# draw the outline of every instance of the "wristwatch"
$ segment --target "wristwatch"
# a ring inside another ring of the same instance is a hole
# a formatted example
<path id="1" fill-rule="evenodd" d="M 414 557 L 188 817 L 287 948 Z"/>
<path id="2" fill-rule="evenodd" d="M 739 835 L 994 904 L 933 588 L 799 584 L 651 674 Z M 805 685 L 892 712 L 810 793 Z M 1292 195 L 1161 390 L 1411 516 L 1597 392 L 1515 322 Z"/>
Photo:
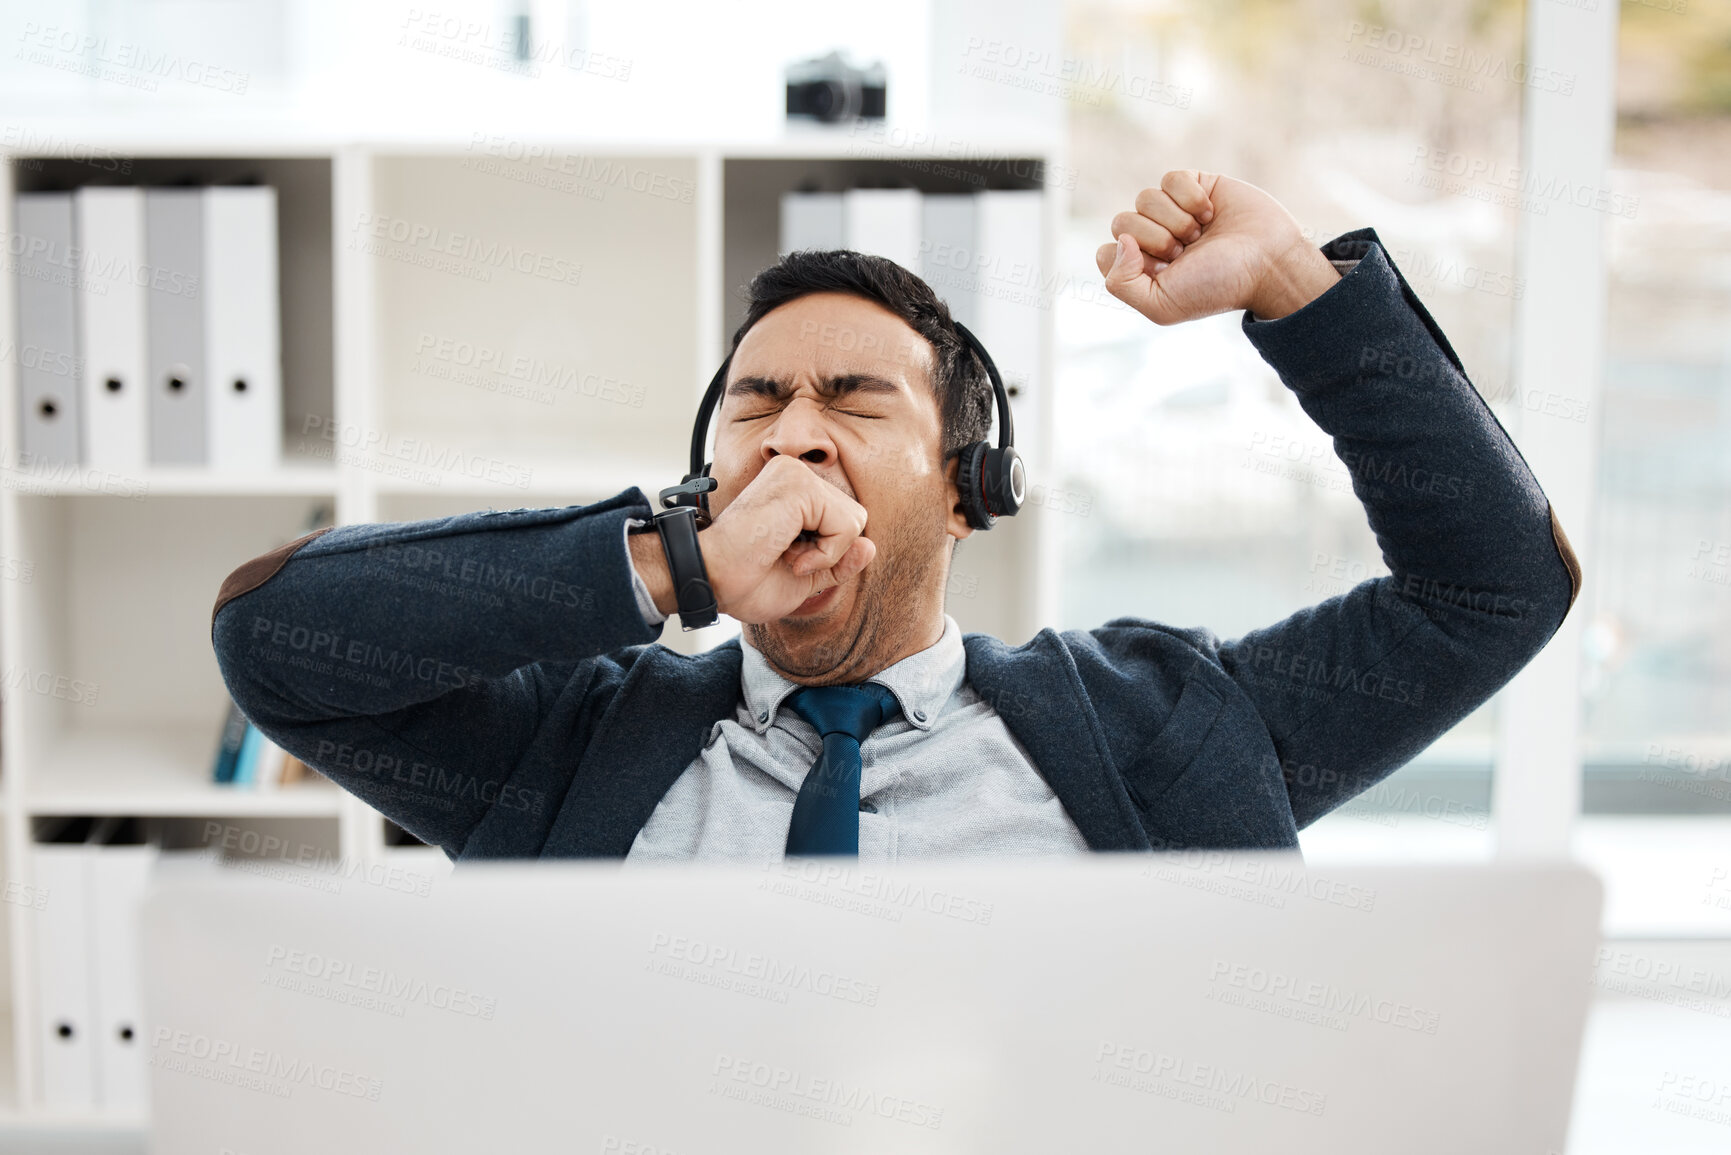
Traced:
<path id="1" fill-rule="evenodd" d="M 708 522 L 707 512 L 694 502 L 699 495 L 715 487 L 715 480 L 705 477 L 694 484 L 689 483 L 661 491 L 661 501 L 670 507 L 654 515 L 652 519 L 661 540 L 676 596 L 677 608 L 683 630 L 690 631 L 713 625 L 718 619 L 718 605 L 708 578 L 698 539 L 699 524 Z M 693 498 L 693 504 L 674 504 L 678 497 Z"/>

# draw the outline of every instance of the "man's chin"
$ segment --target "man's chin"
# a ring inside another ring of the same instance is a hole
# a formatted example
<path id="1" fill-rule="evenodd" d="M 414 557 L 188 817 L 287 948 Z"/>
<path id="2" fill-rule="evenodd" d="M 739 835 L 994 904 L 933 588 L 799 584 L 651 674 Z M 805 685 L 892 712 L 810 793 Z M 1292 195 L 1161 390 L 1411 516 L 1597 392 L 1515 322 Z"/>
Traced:
<path id="1" fill-rule="evenodd" d="M 859 591 L 858 582 L 848 582 L 804 603 L 794 611 L 770 623 L 752 627 L 752 643 L 785 675 L 796 678 L 821 678 L 836 671 L 854 657 L 862 623 L 853 622 L 855 604 Z"/>

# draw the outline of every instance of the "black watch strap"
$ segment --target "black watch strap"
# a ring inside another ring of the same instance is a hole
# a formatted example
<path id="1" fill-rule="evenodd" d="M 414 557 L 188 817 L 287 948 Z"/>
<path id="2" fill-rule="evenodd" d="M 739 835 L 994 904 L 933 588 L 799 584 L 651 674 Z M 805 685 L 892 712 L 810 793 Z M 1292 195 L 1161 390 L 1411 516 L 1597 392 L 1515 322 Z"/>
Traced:
<path id="1" fill-rule="evenodd" d="M 676 595 L 678 612 L 683 629 L 689 631 L 713 625 L 718 619 L 718 608 L 699 547 L 696 519 L 697 509 L 691 506 L 679 506 L 654 515 L 654 521 L 661 539 Z"/>

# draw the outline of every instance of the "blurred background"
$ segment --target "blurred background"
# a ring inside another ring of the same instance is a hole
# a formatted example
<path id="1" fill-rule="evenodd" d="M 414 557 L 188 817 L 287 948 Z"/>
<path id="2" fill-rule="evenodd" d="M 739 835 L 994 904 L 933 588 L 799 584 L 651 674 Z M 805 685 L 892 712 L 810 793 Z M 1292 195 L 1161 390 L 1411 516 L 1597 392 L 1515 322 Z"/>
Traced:
<path id="1" fill-rule="evenodd" d="M 435 7 L 280 0 L 11 1 L 0 20 L 0 145 L 7 199 L 96 188 L 273 188 L 277 391 L 261 450 L 178 461 L 32 454 L 35 394 L 103 373 L 80 352 L 55 372 L 16 321 L 40 286 L 59 282 L 16 215 L 8 226 L 0 515 L 0 791 L 7 876 L 28 887 L 37 846 L 86 840 L 99 819 L 143 822 L 142 841 L 251 855 L 268 834 L 342 861 L 448 865 L 360 803 L 310 776 L 246 788 L 210 779 L 227 701 L 207 641 L 210 598 L 232 566 L 313 526 L 586 501 L 679 480 L 695 404 L 740 318 L 743 283 L 802 237 L 881 251 L 917 268 L 980 330 L 1009 376 L 1033 487 L 1031 509 L 957 551 L 948 607 L 963 627 L 1021 642 L 1043 626 L 1084 629 L 1130 614 L 1232 637 L 1387 572 L 1341 463 L 1228 315 L 1162 331 L 1105 295 L 1092 259 L 1111 218 L 1170 167 L 1224 172 L 1267 188 L 1318 242 L 1372 225 L 1545 487 L 1585 569 L 1580 599 L 1546 653 L 1504 691 L 1381 786 L 1302 833 L 1311 864 L 1574 856 L 1606 878 L 1605 933 L 1624 969 L 1602 969 L 1571 1151 L 1622 1150 L 1663 1132 L 1666 1150 L 1725 1150 L 1726 1125 L 1649 1107 L 1652 1081 L 1677 1048 L 1731 1043 L 1731 203 L 1731 0 L 884 0 L 867 8 L 758 1 L 458 0 Z M 8 897 L 0 1098 L 31 1120 L 46 1089 L 33 899 Z M 125 277 L 87 264 L 72 279 L 83 309 L 124 290 Z M 667 645 L 711 646 L 737 630 L 726 623 Z M 865 117 L 839 106 L 850 85 L 869 94 Z M 128 1120 L 95 1104 L 70 1117 Z"/>

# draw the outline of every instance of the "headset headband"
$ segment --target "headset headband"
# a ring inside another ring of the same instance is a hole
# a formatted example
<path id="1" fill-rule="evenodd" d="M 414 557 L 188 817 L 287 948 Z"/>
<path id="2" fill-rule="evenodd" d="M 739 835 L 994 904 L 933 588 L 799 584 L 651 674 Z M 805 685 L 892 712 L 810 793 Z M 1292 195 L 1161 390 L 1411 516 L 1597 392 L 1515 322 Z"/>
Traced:
<path id="1" fill-rule="evenodd" d="M 957 332 L 985 369 L 993 390 L 996 404 L 999 430 L 998 449 L 1004 449 L 1013 446 L 1014 439 L 1013 422 L 1007 394 L 995 365 L 981 342 L 961 322 L 957 321 L 952 323 Z"/>

